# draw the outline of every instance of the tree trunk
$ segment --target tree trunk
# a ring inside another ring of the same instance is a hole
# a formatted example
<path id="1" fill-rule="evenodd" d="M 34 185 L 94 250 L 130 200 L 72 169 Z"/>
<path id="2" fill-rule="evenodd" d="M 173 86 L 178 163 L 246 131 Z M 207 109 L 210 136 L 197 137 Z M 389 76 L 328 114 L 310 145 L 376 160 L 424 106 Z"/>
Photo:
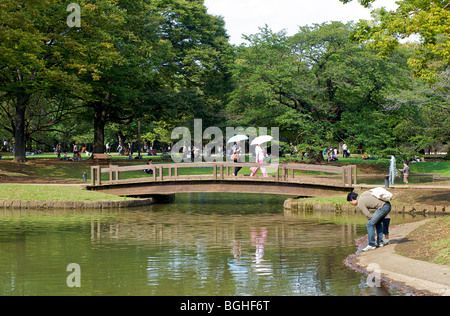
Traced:
<path id="1" fill-rule="evenodd" d="M 308 152 L 308 156 L 310 157 L 314 164 L 315 163 L 323 163 L 324 161 L 323 154 L 322 156 L 322 151 L 316 152 L 311 150 L 311 151 Z"/>
<path id="2" fill-rule="evenodd" d="M 102 102 L 95 102 L 94 105 L 94 136 L 93 153 L 97 153 L 101 154 L 105 152 L 104 137 L 104 129 L 106 124 L 107 116 L 107 112 L 105 107 Z"/>
<path id="3" fill-rule="evenodd" d="M 26 163 L 26 150 L 25 127 L 25 120 L 26 98 L 18 98 L 18 103 L 16 107 L 16 112 L 14 117 L 15 121 L 15 146 L 14 144 L 15 151 L 14 162 L 21 163 Z"/>

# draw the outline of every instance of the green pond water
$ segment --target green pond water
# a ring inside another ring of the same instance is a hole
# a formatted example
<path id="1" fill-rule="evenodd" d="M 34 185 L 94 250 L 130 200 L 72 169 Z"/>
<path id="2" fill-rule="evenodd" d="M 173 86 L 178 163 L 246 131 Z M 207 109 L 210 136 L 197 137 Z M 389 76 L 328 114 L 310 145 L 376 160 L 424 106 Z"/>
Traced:
<path id="1" fill-rule="evenodd" d="M 282 205 L 286 197 L 267 195 L 239 194 L 179 194 L 173 204 L 155 205 L 137 209 L 101 211 L 0 210 L 0 295 L 213 295 L 265 295 L 403 295 L 392 289 L 371 289 L 366 286 L 366 276 L 348 268 L 342 263 L 346 256 L 355 252 L 354 239 L 366 234 L 365 219 L 361 214 L 303 213 L 285 211 Z M 418 220 L 423 218 L 392 214 L 392 224 Z"/>

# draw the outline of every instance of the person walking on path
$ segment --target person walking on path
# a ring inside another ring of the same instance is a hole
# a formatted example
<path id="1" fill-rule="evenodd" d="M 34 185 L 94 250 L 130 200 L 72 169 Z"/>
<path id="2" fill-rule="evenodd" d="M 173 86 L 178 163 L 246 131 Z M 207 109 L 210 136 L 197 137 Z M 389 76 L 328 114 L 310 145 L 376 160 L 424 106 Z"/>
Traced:
<path id="1" fill-rule="evenodd" d="M 265 153 L 260 144 L 257 144 L 256 149 L 255 147 L 256 161 L 258 163 L 264 163 Z M 253 167 L 250 169 L 252 172 L 250 176 L 253 177 L 259 169 L 260 168 L 259 166 L 257 167 Z M 265 167 L 261 167 L 261 170 L 263 174 L 264 177 L 268 177 L 268 175 Z"/>
<path id="2" fill-rule="evenodd" d="M 403 177 L 404 177 L 403 179 L 406 186 L 410 185 L 409 184 L 408 180 L 410 169 L 408 165 L 408 162 L 405 161 L 404 164 L 404 168 L 402 169 L 397 169 L 402 172 L 403 172 Z"/>
<path id="3" fill-rule="evenodd" d="M 367 228 L 369 242 L 368 246 L 363 249 L 363 251 L 366 251 L 374 249 L 378 247 L 383 246 L 383 230 L 382 223 L 384 218 L 388 215 L 391 210 L 391 203 L 376 197 L 369 191 L 365 191 L 358 198 L 358 194 L 354 192 L 349 193 L 347 197 L 347 201 L 358 208 L 368 219 Z M 377 233 L 377 241 L 375 241 L 375 228 Z M 376 210 L 373 214 L 368 210 Z"/>

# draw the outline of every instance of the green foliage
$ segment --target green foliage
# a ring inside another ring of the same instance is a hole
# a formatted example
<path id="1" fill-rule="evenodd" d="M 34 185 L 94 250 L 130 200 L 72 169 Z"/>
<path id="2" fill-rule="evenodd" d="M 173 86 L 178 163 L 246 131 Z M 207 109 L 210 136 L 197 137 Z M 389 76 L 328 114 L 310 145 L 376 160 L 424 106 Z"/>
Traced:
<path id="1" fill-rule="evenodd" d="M 354 34 L 355 38 L 361 41 L 368 41 L 369 45 L 380 50 L 380 55 L 386 56 L 399 46 L 399 40 L 407 38 L 412 35 L 418 35 L 421 41 L 418 45 L 414 55 L 410 58 L 408 62 L 410 66 L 417 75 L 425 79 L 430 80 L 434 79 L 439 72 L 446 69 L 450 64 L 450 30 L 449 26 L 450 16 L 450 3 L 445 0 L 436 1 L 418 0 L 403 0 L 395 2 L 400 6 L 394 11 L 388 11 L 383 8 L 372 13 L 377 17 L 375 23 L 368 21 L 360 21 L 358 24 L 358 29 Z M 366 6 L 373 1 L 361 0 L 360 3 Z M 344 0 L 345 3 L 350 1 Z"/>
<path id="2" fill-rule="evenodd" d="M 407 72 L 406 58 L 399 54 L 395 54 L 386 59 L 379 58 L 376 52 L 351 40 L 350 35 L 354 28 L 352 24 L 333 22 L 314 26 L 302 27 L 296 35 L 288 38 L 284 32 L 274 34 L 268 27 L 260 29 L 260 33 L 246 37 L 251 44 L 247 47 L 240 47 L 234 69 L 235 80 L 239 83 L 231 95 L 229 109 L 232 119 L 244 125 L 256 125 L 279 126 L 283 136 L 299 145 L 301 151 L 318 154 L 325 146 L 344 140 L 348 141 L 353 149 L 366 149 L 382 154 L 391 151 L 397 144 L 398 139 L 391 132 L 400 119 L 386 114 L 383 107 L 386 91 L 408 85 L 407 81 L 394 75 Z"/>
<path id="3" fill-rule="evenodd" d="M 54 0 L 21 2 L 6 0 L 0 6 L 0 53 L 0 114 L 8 122 L 2 126 L 16 138 L 16 156 L 21 156 L 20 161 L 25 161 L 25 140 L 35 139 L 40 142 L 51 142 L 62 136 L 46 137 L 42 132 L 74 133 L 74 125 L 65 124 L 59 125 L 63 120 L 67 123 L 75 119 L 91 122 L 94 133 L 94 151 L 103 151 L 105 125 L 110 124 L 121 124 L 114 132 L 118 133 L 137 118 L 151 121 L 170 120 L 178 121 L 190 117 L 208 117 L 223 107 L 225 94 L 231 87 L 227 67 L 229 46 L 222 19 L 208 15 L 203 1 L 167 0 L 81 0 L 77 2 L 81 9 L 81 27 L 69 27 L 66 22 L 69 13 L 66 9 L 69 1 Z"/>
<path id="4" fill-rule="evenodd" d="M 209 15 L 202 0 L 81 0 L 77 2 L 82 10 L 81 27 L 69 27 L 66 22 L 68 1 L 56 0 L 32 1 L 3 0 L 0 6 L 0 98 L 1 138 L 15 139 L 17 161 L 25 160 L 25 144 L 53 146 L 56 142 L 94 142 L 94 151 L 102 153 L 105 141 L 137 142 L 137 121 L 141 122 L 141 139 L 150 142 L 157 140 L 170 143 L 170 131 L 177 126 L 192 127 L 194 118 L 202 118 L 204 126 L 263 126 L 280 128 L 282 142 L 296 144 L 300 152 L 307 151 L 312 161 L 320 161 L 319 152 L 326 146 L 336 147 L 339 142 L 347 141 L 353 154 L 358 148 L 375 156 L 407 155 L 430 148 L 448 145 L 450 135 L 448 110 L 450 86 L 449 57 L 448 1 L 399 1 L 399 8 L 391 13 L 383 9 L 374 12 L 375 22 L 361 21 L 357 24 L 336 22 L 302 26 L 294 36 L 287 36 L 286 32 L 274 32 L 266 25 L 259 33 L 245 36 L 249 44 L 236 47 L 229 45 L 223 18 Z M 415 44 L 399 44 L 399 40 L 418 33 L 423 41 Z M 373 0 L 358 0 L 367 8 Z"/>

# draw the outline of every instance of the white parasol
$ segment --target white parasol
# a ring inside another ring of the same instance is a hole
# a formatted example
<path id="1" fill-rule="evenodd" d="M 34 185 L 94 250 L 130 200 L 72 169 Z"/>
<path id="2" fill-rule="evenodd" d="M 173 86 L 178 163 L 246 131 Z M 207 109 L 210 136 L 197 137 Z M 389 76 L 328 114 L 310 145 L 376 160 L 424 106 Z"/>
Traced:
<path id="1" fill-rule="evenodd" d="M 261 135 L 263 136 L 259 136 L 252 140 L 251 145 L 253 145 L 262 144 L 270 141 L 274 138 L 272 136 L 266 135 Z"/>
<path id="2" fill-rule="evenodd" d="M 229 143 L 238 142 L 243 140 L 247 140 L 248 138 L 248 136 L 244 135 L 236 135 L 232 137 L 226 142 Z"/>

